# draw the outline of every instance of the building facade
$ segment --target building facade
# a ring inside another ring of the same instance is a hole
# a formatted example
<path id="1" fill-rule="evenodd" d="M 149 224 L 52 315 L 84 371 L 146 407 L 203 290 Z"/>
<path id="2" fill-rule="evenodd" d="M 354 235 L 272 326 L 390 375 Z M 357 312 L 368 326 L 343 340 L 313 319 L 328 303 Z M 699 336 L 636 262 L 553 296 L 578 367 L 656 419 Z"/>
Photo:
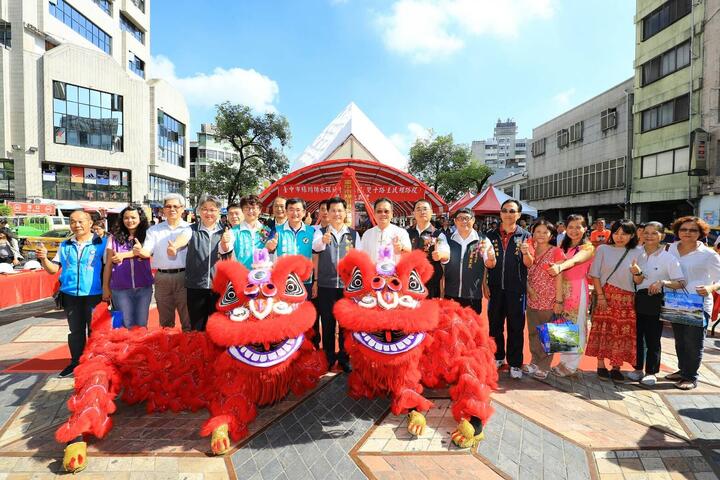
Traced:
<path id="1" fill-rule="evenodd" d="M 197 140 L 190 143 L 190 166 L 189 174 L 191 179 L 196 177 L 201 174 L 207 172 L 208 166 L 212 161 L 235 161 L 239 160 L 239 156 L 232 146 L 227 142 L 221 141 L 216 138 L 214 134 L 213 125 L 209 124 L 201 124 L 201 130 L 197 134 Z M 190 199 L 195 201 L 198 199 Z"/>
<path id="2" fill-rule="evenodd" d="M 630 194 L 627 169 L 632 145 L 632 116 L 631 112 L 633 79 L 631 78 L 572 109 L 534 128 L 527 168 L 527 184 L 523 198 L 538 209 L 541 215 L 553 220 L 563 219 L 569 213 L 579 213 L 591 218 L 617 219 L 625 216 Z"/>
<path id="3" fill-rule="evenodd" d="M 4 42 L 0 49 L 0 157 L 0 197 L 22 201 L 44 199 L 68 206 L 118 206 L 128 202 L 150 202 L 160 200 L 165 193 L 172 191 L 184 192 L 189 172 L 189 143 L 185 140 L 189 113 L 182 95 L 162 80 L 146 79 L 145 62 L 150 59 L 150 0 L 24 0 L 20 1 L 0 1 L 0 37 Z"/>
<path id="4" fill-rule="evenodd" d="M 704 47 L 704 13 L 710 3 L 690 0 L 638 0 L 635 19 L 636 29 L 635 70 L 634 139 L 631 201 L 633 205 L 632 218 L 643 221 L 656 220 L 666 223 L 679 216 L 696 212 L 699 204 L 701 178 L 687 174 L 691 169 L 690 140 L 691 132 L 702 125 L 703 112 L 701 101 L 704 90 L 709 89 L 704 77 L 708 73 L 703 64 Z"/>
<path id="5" fill-rule="evenodd" d="M 528 145 L 528 139 L 522 138 L 517 138 L 517 123 L 508 118 L 505 122 L 498 118 L 494 131 L 494 137 L 489 139 L 474 141 L 471 144 L 471 151 L 474 158 L 494 169 L 509 168 L 524 168 L 526 165 Z"/>

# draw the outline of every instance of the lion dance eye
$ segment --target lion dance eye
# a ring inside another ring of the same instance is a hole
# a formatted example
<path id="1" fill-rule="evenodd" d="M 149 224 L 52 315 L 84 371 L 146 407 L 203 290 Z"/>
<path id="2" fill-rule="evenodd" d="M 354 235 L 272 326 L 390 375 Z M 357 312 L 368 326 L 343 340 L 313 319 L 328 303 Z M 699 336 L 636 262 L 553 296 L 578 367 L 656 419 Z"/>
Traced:
<path id="1" fill-rule="evenodd" d="M 286 282 L 285 287 L 285 295 L 293 297 L 305 297 L 306 293 L 303 286 L 298 277 L 294 274 L 290 274 Z"/>
<path id="2" fill-rule="evenodd" d="M 387 283 L 389 289 L 396 292 L 401 290 L 402 286 L 402 285 L 400 281 L 397 277 L 392 277 Z"/>
<path id="3" fill-rule="evenodd" d="M 413 270 L 410 273 L 408 281 L 408 290 L 412 292 L 421 294 L 426 292 L 425 288 L 417 272 Z"/>
<path id="4" fill-rule="evenodd" d="M 257 285 L 249 284 L 245 287 L 244 292 L 245 296 L 246 296 L 250 298 L 255 298 L 260 292 L 260 287 Z"/>
<path id="5" fill-rule="evenodd" d="M 375 290 L 382 290 L 385 286 L 386 283 L 384 278 L 383 278 L 379 276 L 374 276 L 371 282 L 371 288 Z"/>
<path id="6" fill-rule="evenodd" d="M 277 294 L 277 290 L 274 284 L 270 283 L 267 283 L 262 285 L 261 286 L 260 288 L 262 293 L 265 297 L 271 297 L 276 295 Z"/>
<path id="7" fill-rule="evenodd" d="M 357 292 L 363 289 L 363 282 L 362 275 L 360 269 L 356 267 L 353 271 L 352 275 L 351 280 L 347 286 L 346 290 L 351 293 Z"/>
<path id="8" fill-rule="evenodd" d="M 222 298 L 220 302 L 220 306 L 223 307 L 231 305 L 237 302 L 238 300 L 237 296 L 232 283 L 228 282 L 226 289 Z"/>

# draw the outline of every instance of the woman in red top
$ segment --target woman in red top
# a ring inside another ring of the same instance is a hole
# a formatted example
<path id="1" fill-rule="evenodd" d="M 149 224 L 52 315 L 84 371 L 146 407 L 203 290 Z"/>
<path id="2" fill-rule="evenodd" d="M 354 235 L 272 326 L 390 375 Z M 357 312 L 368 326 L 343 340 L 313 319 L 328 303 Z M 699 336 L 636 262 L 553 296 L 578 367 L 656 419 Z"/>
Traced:
<path id="1" fill-rule="evenodd" d="M 552 320 L 554 303 L 556 296 L 556 289 L 561 277 L 553 278 L 547 269 L 553 264 L 555 247 L 549 243 L 555 233 L 554 226 L 546 220 L 540 219 L 531 226 L 532 242 L 534 247 L 533 264 L 528 270 L 527 287 L 527 308 L 526 312 L 528 328 L 529 344 L 532 357 L 531 362 L 523 367 L 524 373 L 531 375 L 539 379 L 546 379 L 551 364 L 552 356 L 546 354 L 538 337 L 538 331 L 536 327 Z"/>

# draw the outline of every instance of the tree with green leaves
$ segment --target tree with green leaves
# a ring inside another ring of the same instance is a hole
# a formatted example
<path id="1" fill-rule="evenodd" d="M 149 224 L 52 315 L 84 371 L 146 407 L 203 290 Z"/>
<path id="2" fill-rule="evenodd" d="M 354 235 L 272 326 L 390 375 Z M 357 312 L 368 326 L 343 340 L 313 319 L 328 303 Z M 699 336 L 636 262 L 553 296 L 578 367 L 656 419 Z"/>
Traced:
<path id="1" fill-rule="evenodd" d="M 13 211 L 11 207 L 9 205 L 5 204 L 0 204 L 0 217 L 6 217 L 11 216 L 13 215 Z"/>
<path id="2" fill-rule="evenodd" d="M 487 166 L 471 161 L 472 156 L 470 148 L 465 145 L 454 143 L 452 134 L 436 136 L 431 132 L 430 138 L 417 139 L 410 151 L 409 172 L 428 185 L 446 200 L 450 202 L 458 198 L 469 190 L 477 188 L 478 193 L 493 171 Z"/>
<path id="3" fill-rule="evenodd" d="M 474 191 L 476 194 L 481 192 L 490 176 L 494 173 L 491 168 L 476 161 L 472 161 L 469 165 L 461 169 L 452 171 L 443 172 L 439 175 L 439 179 L 441 186 L 441 195 L 449 202 L 456 200 L 469 191 Z"/>
<path id="4" fill-rule="evenodd" d="M 272 112 L 254 114 L 249 107 L 229 102 L 218 104 L 214 127 L 214 136 L 217 141 L 229 143 L 238 158 L 210 161 L 206 172 L 198 174 L 190 183 L 190 196 L 196 198 L 203 193 L 209 193 L 225 198 L 229 204 L 237 202 L 243 195 L 255 193 L 263 180 L 274 181 L 288 172 L 289 162 L 283 150 L 288 145 L 291 137 L 289 124 L 285 116 Z"/>

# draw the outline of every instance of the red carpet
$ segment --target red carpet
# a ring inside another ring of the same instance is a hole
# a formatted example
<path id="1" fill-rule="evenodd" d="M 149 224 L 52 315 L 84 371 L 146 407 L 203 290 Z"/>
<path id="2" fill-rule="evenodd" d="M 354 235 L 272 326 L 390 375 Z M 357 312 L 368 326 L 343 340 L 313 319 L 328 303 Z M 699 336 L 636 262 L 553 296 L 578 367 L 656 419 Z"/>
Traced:
<path id="1" fill-rule="evenodd" d="M 70 358 L 70 353 L 67 344 L 50 350 L 38 356 L 22 361 L 3 370 L 2 373 L 51 373 L 58 372 L 68 365 Z M 156 308 L 151 308 L 149 313 L 148 326 L 149 329 L 155 329 L 159 328 L 159 316 Z M 179 330 L 179 319 L 176 317 L 176 325 Z"/>

